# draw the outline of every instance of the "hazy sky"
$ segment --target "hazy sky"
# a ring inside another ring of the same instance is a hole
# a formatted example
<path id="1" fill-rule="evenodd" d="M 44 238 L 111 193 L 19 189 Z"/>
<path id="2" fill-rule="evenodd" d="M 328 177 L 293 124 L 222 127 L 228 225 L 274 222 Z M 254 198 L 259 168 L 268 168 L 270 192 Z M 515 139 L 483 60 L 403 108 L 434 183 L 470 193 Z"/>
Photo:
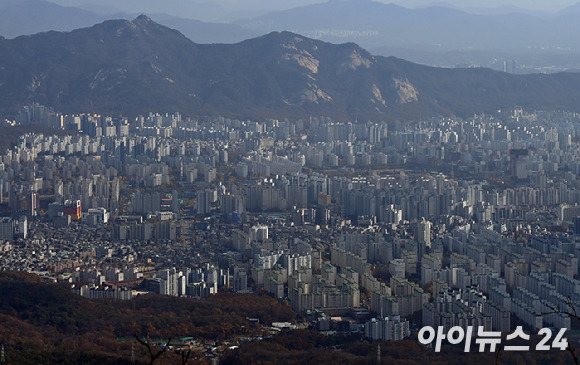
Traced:
<path id="1" fill-rule="evenodd" d="M 204 18 L 203 13 L 207 11 L 215 14 L 215 11 L 219 11 L 219 6 L 230 10 L 230 17 L 231 11 L 251 13 L 257 11 L 281 10 L 316 3 L 326 2 L 326 0 L 205 0 L 166 0 L 162 1 L 156 0 L 47 0 L 55 3 L 67 6 L 80 6 L 88 4 L 96 5 L 102 8 L 114 8 L 122 11 L 135 13 L 144 12 L 149 13 L 154 12 L 191 17 L 190 11 L 199 14 L 194 18 Z M 501 7 L 509 5 L 531 10 L 550 12 L 555 12 L 579 2 L 580 0 L 374 0 L 385 3 L 395 3 L 402 6 L 411 8 L 433 4 L 448 4 L 460 8 L 480 8 Z"/>
<path id="2" fill-rule="evenodd" d="M 443 0 L 438 2 L 451 4 L 458 7 L 499 7 L 509 5 L 515 6 L 526 9 L 547 11 L 554 12 L 579 2 L 578 0 L 509 0 L 505 1 L 501 0 Z M 424 4 L 434 3 L 436 1 L 424 0 L 407 0 L 385 1 L 378 0 L 387 3 L 396 3 L 403 6 L 409 5 L 413 6 L 417 4 L 417 3 Z"/>

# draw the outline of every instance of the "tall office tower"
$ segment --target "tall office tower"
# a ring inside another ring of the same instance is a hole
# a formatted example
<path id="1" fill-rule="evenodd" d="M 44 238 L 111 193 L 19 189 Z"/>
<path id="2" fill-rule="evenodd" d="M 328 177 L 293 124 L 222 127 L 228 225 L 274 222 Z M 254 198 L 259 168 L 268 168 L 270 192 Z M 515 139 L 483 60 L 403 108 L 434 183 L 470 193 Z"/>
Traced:
<path id="1" fill-rule="evenodd" d="M 17 228 L 15 234 L 20 238 L 27 238 L 28 229 L 28 221 L 26 216 L 20 216 L 18 220 L 17 225 L 15 222 L 15 228 Z"/>
<path id="2" fill-rule="evenodd" d="M 196 202 L 196 211 L 198 215 L 206 215 L 210 213 L 210 196 L 211 190 L 207 189 L 205 190 L 198 190 L 196 194 L 197 201 Z"/>
<path id="3" fill-rule="evenodd" d="M 12 218 L 8 217 L 2 217 L 4 218 L 0 218 L 0 240 L 8 240 L 10 241 L 14 239 L 15 229 L 15 223 Z"/>
<path id="4" fill-rule="evenodd" d="M 37 213 L 38 201 L 38 195 L 35 191 L 31 191 L 29 195 L 29 197 L 28 216 L 31 218 L 35 217 Z"/>
<path id="5" fill-rule="evenodd" d="M 418 244 L 418 260 L 421 261 L 422 257 L 426 252 L 426 247 L 431 247 L 431 221 L 426 221 L 423 217 L 422 221 L 418 222 L 416 226 L 415 239 Z"/>
<path id="6" fill-rule="evenodd" d="M 510 153 L 512 178 L 514 183 L 525 182 L 528 178 L 528 171 L 527 167 L 529 151 L 525 149 L 514 149 L 510 151 Z"/>

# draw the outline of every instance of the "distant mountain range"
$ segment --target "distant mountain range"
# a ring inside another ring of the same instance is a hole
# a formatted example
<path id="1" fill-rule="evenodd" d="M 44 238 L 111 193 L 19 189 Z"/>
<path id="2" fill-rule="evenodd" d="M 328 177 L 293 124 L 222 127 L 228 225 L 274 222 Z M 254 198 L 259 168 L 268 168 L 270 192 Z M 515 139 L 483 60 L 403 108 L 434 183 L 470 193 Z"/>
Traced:
<path id="1" fill-rule="evenodd" d="M 18 0 L 4 0 L 0 2 L 0 36 L 7 38 L 13 38 L 20 35 L 26 35 L 53 30 L 60 31 L 67 31 L 95 24 L 104 21 L 104 17 L 82 9 L 73 7 L 64 7 L 42 0 L 16 1 Z"/>
<path id="2" fill-rule="evenodd" d="M 7 38 L 14 38 L 21 35 L 29 35 L 53 30 L 58 31 L 68 31 L 93 25 L 107 20 L 133 18 L 139 15 L 120 12 L 107 12 L 107 9 L 99 11 L 94 7 L 86 7 L 92 10 L 76 7 L 62 6 L 43 0 L 3 0 L 0 4 L 0 36 Z M 209 23 L 184 17 L 180 17 L 159 13 L 153 13 L 149 17 L 172 28 L 177 29 L 195 42 L 204 43 L 233 43 L 264 34 L 258 31 L 246 29 L 239 25 L 224 23 Z"/>
<path id="3" fill-rule="evenodd" d="M 481 15 L 441 6 L 411 9 L 393 4 L 387 4 L 371 1 L 347 0 L 345 1 L 331 1 L 283 11 L 269 13 L 247 21 L 236 22 L 242 26 L 264 32 L 289 30 L 308 36 L 334 42 L 341 39 L 353 40 L 362 46 L 369 48 L 380 46 L 403 47 L 416 49 L 447 50 L 462 49 L 526 50 L 530 48 L 580 49 L 580 40 L 577 36 L 580 31 L 580 24 L 571 7 L 568 13 L 542 17 L 533 16 L 522 13 L 515 13 Z"/>
<path id="4" fill-rule="evenodd" d="M 310 115 L 325 115 L 342 119 L 369 118 L 377 120 L 410 119 L 437 114 L 448 115 L 452 114 L 465 115 L 517 106 L 546 109 L 577 109 L 580 98 L 580 74 L 515 75 L 484 69 L 442 69 L 423 66 L 392 57 L 375 56 L 353 43 L 335 45 L 288 32 L 277 32 L 231 45 L 218 44 L 208 45 L 196 44 L 177 31 L 158 24 L 144 15 L 132 21 L 114 20 L 70 32 L 50 32 L 0 41 L 0 111 L 5 115 L 12 115 L 19 106 L 32 102 L 38 102 L 68 113 L 85 112 L 133 115 L 150 111 L 167 112 L 177 111 L 193 115 L 221 115 L 235 117 L 306 117 Z"/>
<path id="5" fill-rule="evenodd" d="M 336 0 L 266 14 L 228 23 L 209 23 L 191 19 L 200 19 L 206 13 L 218 13 L 220 8 L 209 4 L 197 4 L 198 10 L 184 11 L 178 18 L 169 3 L 168 10 L 172 15 L 151 12 L 159 7 L 142 1 L 142 7 L 152 19 L 179 30 L 195 42 L 206 43 L 229 43 L 275 31 L 291 31 L 313 38 L 333 42 L 353 41 L 369 49 L 377 47 L 399 47 L 446 51 L 460 49 L 519 51 L 531 49 L 580 50 L 580 24 L 577 20 L 580 4 L 568 8 L 554 15 L 535 16 L 519 12 L 517 8 L 495 9 L 500 13 L 476 14 L 444 6 L 435 6 L 413 9 L 366 0 Z M 0 6 L 0 35 L 9 38 L 21 35 L 53 30 L 66 31 L 88 26 L 110 19 L 133 17 L 139 14 L 123 12 L 107 13 L 76 7 L 65 7 L 43 0 L 4 0 Z"/>
<path id="6" fill-rule="evenodd" d="M 502 71 L 503 61 L 515 59 L 518 65 L 517 73 L 548 72 L 580 68 L 580 23 L 576 20 L 580 11 L 580 3 L 554 14 L 527 11 L 513 7 L 486 9 L 465 8 L 461 9 L 445 5 L 411 9 L 367 0 L 337 0 L 257 15 L 253 12 L 231 12 L 214 2 L 200 3 L 189 3 L 179 0 L 170 1 L 162 7 L 154 0 L 143 1 L 135 0 L 119 3 L 112 0 L 86 4 L 81 7 L 61 6 L 45 0 L 5 0 L 0 3 L 0 35 L 9 38 L 52 30 L 68 31 L 113 19 L 132 19 L 140 14 L 126 11 L 138 8 L 157 22 L 178 30 L 193 41 L 200 43 L 235 43 L 275 31 L 290 31 L 312 38 L 334 43 L 355 42 L 373 53 L 387 56 L 391 55 L 428 65 L 451 67 L 459 65 L 480 65 Z M 64 4 L 75 4 L 71 1 L 60 0 Z M 158 13 L 162 8 L 171 15 Z M 198 19 L 210 19 L 215 22 L 202 21 Z M 219 18 L 229 22 L 216 22 Z M 235 14 L 246 19 L 235 18 Z"/>

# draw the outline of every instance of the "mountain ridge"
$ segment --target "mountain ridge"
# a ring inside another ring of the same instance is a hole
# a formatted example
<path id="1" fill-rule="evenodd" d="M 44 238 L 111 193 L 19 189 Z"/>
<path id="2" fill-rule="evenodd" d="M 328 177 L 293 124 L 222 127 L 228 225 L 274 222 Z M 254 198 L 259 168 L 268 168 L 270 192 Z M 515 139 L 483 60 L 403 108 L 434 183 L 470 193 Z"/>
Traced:
<path id="1" fill-rule="evenodd" d="M 548 109 L 575 109 L 580 95 L 580 75 L 515 75 L 484 69 L 440 69 L 419 65 L 393 57 L 375 56 L 354 43 L 333 44 L 312 39 L 290 32 L 275 32 L 234 44 L 196 44 L 178 31 L 159 25 L 144 14 L 133 20 L 109 20 L 89 28 L 83 28 L 68 32 L 51 32 L 0 40 L 0 94 L 5 95 L 0 101 L 0 112 L 6 116 L 15 114 L 18 107 L 33 102 L 38 102 L 68 113 L 94 112 L 105 114 L 125 113 L 130 115 L 143 114 L 150 111 L 169 112 L 177 111 L 192 115 L 221 115 L 231 117 L 277 118 L 322 115 L 345 119 L 365 118 L 388 120 L 398 119 L 407 120 L 434 115 L 466 115 L 517 106 Z"/>
<path id="2" fill-rule="evenodd" d="M 476 11 L 443 3 L 426 5 L 414 8 L 374 1 L 337 1 L 299 6 L 305 2 L 293 3 L 294 8 L 279 11 L 235 12 L 236 17 L 220 19 L 204 16 L 214 12 L 210 3 L 187 4 L 177 1 L 163 9 L 153 2 L 136 1 L 131 5 L 109 2 L 96 4 L 90 0 L 86 6 L 74 7 L 73 1 L 21 0 L 17 1 L 5 0 L 0 4 L 0 35 L 8 38 L 50 30 L 67 31 L 96 24 L 105 20 L 123 18 L 131 19 L 144 12 L 157 22 L 178 30 L 197 43 L 235 43 L 273 31 L 290 30 L 308 37 L 334 43 L 355 42 L 375 54 L 400 56 L 422 64 L 450 67 L 465 65 L 490 67 L 496 70 L 503 70 L 503 61 L 514 59 L 518 61 L 518 73 L 551 72 L 580 68 L 578 57 L 580 46 L 577 35 L 580 31 L 573 6 L 556 13 L 532 13 L 516 9 L 512 12 L 501 8 L 494 12 Z"/>

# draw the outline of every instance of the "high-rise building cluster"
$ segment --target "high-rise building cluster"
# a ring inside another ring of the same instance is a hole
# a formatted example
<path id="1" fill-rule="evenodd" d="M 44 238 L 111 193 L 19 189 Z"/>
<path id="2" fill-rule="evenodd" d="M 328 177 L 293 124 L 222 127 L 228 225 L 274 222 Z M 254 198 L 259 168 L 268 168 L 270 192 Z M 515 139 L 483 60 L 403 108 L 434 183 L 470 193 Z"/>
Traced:
<path id="1" fill-rule="evenodd" d="M 1 269 L 37 272 L 47 280 L 70 282 L 81 296 L 126 299 L 146 292 L 166 295 L 206 297 L 226 288 L 240 293 L 263 290 L 279 300 L 288 300 L 295 311 L 355 317 L 367 325 L 368 338 L 398 339 L 408 334 L 408 323 L 400 318 L 420 314 L 424 325 L 460 326 L 481 325 L 487 330 L 508 331 L 513 317 L 535 329 L 545 326 L 571 327 L 571 318 L 561 313 L 548 313 L 550 308 L 562 308 L 569 303 L 580 307 L 579 288 L 580 220 L 579 157 L 580 115 L 569 112 L 529 112 L 519 109 L 464 119 L 435 117 L 415 122 L 342 122 L 323 117 L 311 117 L 306 120 L 238 120 L 219 117 L 194 119 L 175 114 L 150 114 L 132 119 L 86 114 L 64 116 L 38 104 L 25 107 L 15 120 L 19 123 L 37 123 L 58 127 L 72 133 L 61 135 L 26 134 L 0 156 L 0 256 Z M 378 316 L 374 321 L 360 316 L 366 309 Z"/>

